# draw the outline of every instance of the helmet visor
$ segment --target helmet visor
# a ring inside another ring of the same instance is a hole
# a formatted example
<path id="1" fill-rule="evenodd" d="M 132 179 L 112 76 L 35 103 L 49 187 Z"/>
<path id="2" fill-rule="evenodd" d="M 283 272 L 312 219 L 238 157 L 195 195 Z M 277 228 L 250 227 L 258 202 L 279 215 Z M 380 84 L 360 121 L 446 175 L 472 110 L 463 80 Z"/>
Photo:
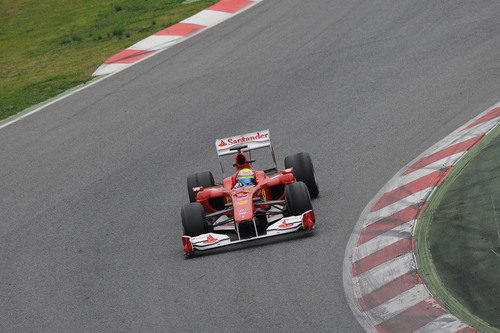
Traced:
<path id="1" fill-rule="evenodd" d="M 246 176 L 248 177 L 243 177 L 239 178 L 239 182 L 244 185 L 249 185 L 253 184 L 253 181 L 254 177 L 250 176 Z"/>

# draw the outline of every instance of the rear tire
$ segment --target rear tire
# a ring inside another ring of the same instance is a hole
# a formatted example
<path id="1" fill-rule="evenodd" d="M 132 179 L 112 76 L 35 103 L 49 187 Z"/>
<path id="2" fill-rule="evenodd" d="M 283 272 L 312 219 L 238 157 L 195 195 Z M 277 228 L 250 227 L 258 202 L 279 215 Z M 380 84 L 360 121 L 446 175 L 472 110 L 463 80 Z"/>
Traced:
<path id="1" fill-rule="evenodd" d="M 312 206 L 308 189 L 304 182 L 296 182 L 290 184 L 286 186 L 285 191 L 285 199 L 287 214 L 289 216 L 296 216 L 301 215 L 307 211 L 312 210 Z"/>
<path id="2" fill-rule="evenodd" d="M 206 171 L 204 172 L 192 174 L 187 177 L 187 182 L 188 194 L 190 202 L 196 202 L 195 193 L 194 195 L 193 188 L 195 187 L 199 187 L 201 186 L 205 188 L 214 186 L 215 184 L 214 178 L 211 172 L 210 171 Z"/>
<path id="3" fill-rule="evenodd" d="M 296 179 L 298 181 L 304 182 L 308 189 L 311 198 L 315 198 L 318 196 L 319 192 L 318 186 L 315 177 L 313 164 L 310 156 L 307 152 L 303 152 L 292 155 L 285 157 L 285 169 L 293 168 L 293 172 Z"/>
<path id="4" fill-rule="evenodd" d="M 205 219 L 205 213 L 203 207 L 200 203 L 187 203 L 182 207 L 181 212 L 182 223 L 184 234 L 185 235 L 193 237 L 202 234 L 207 233 L 211 231 Z"/>

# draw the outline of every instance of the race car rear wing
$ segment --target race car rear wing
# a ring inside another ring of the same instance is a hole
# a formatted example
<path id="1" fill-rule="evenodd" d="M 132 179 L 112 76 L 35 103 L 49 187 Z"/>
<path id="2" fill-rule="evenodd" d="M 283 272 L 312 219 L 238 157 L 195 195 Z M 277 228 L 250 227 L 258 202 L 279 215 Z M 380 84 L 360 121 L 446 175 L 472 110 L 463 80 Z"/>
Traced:
<path id="1" fill-rule="evenodd" d="M 273 148 L 271 142 L 270 137 L 270 133 L 269 129 L 255 132 L 216 140 L 215 144 L 221 167 L 223 176 L 224 174 L 224 169 L 221 157 L 224 156 L 236 154 L 240 151 L 245 152 L 264 148 L 269 147 L 274 164 L 274 169 L 277 170 L 277 164 Z M 234 149 L 238 147 L 238 145 L 242 149 Z"/>
<path id="2" fill-rule="evenodd" d="M 249 151 L 253 150 L 267 147 L 271 147 L 270 133 L 268 129 L 267 130 L 230 137 L 216 140 L 216 147 L 218 156 L 223 156 L 238 153 L 234 150 L 229 149 L 234 146 L 239 144 L 243 144 L 247 146 L 241 151 Z"/>

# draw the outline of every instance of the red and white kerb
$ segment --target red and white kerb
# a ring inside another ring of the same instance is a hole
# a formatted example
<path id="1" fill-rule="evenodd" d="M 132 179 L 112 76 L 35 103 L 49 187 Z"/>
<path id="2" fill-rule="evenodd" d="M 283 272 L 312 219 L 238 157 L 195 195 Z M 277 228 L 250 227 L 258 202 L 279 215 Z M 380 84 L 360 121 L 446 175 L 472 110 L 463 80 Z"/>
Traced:
<path id="1" fill-rule="evenodd" d="M 349 303 L 355 315 L 366 330 L 372 332 L 478 332 L 451 314 L 433 298 L 420 276 L 413 253 L 413 234 L 418 216 L 429 197 L 447 174 L 466 152 L 479 142 L 490 131 L 500 123 L 500 102 L 433 146 L 393 177 L 365 209 L 360 218 L 351 237 L 346 253 L 344 265 L 344 284 Z"/>
<path id="2" fill-rule="evenodd" d="M 143 59 L 180 42 L 202 31 L 228 19 L 262 0 L 222 0 L 217 3 L 198 13 L 176 24 L 158 32 L 153 35 L 146 38 L 107 59 L 93 74 L 95 76 L 112 73 L 121 70 L 134 64 Z"/>

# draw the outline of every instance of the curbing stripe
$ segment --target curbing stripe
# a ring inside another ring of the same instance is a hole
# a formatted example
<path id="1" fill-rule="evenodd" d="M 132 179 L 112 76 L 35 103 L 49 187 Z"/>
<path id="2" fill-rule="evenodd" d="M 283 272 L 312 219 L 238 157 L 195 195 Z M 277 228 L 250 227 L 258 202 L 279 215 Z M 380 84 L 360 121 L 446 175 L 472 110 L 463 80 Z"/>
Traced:
<path id="1" fill-rule="evenodd" d="M 453 161 L 453 157 L 457 158 L 463 153 L 457 153 L 448 157 L 426 166 L 420 169 L 403 176 L 399 179 L 398 183 L 396 183 L 391 187 L 386 189 L 387 193 L 388 192 L 410 183 L 430 174 L 436 171 L 452 165 L 454 160 Z"/>
<path id="2" fill-rule="evenodd" d="M 404 255 L 378 266 L 371 270 L 356 277 L 352 277 L 359 288 L 357 298 L 359 298 L 376 290 L 382 287 L 392 280 L 387 277 L 397 278 L 404 274 L 416 269 L 416 266 L 411 253 L 408 253 Z"/>
<path id="3" fill-rule="evenodd" d="M 225 12 L 233 14 L 252 4 L 252 1 L 246 0 L 222 0 L 217 3 L 206 9 L 211 10 Z"/>
<path id="4" fill-rule="evenodd" d="M 421 159 L 417 162 L 408 168 L 402 175 L 406 175 L 431 164 L 458 153 L 463 152 L 468 150 L 482 138 L 481 136 L 475 136 L 475 137 L 448 147 L 433 154 L 427 156 Z"/>
<path id="5" fill-rule="evenodd" d="M 409 183 L 389 192 L 386 192 L 379 200 L 372 209 L 371 212 L 377 211 L 387 206 L 403 199 L 417 192 L 419 192 L 435 185 L 436 183 L 449 168 L 444 168 L 433 172 L 427 175 Z"/>
<path id="6" fill-rule="evenodd" d="M 475 121 L 463 129 L 463 130 L 468 129 L 477 125 L 493 119 L 500 116 L 500 107 L 497 107 Z"/>
<path id="7" fill-rule="evenodd" d="M 358 247 L 368 241 L 394 228 L 410 221 L 414 219 L 419 210 L 419 205 L 412 205 L 408 207 L 399 211 L 388 217 L 379 220 L 363 228 L 357 243 Z"/>
<path id="8" fill-rule="evenodd" d="M 361 298 L 358 299 L 363 309 L 366 311 L 370 310 L 392 299 L 396 296 L 416 286 L 417 284 L 421 284 L 422 282 L 416 270 L 411 270 L 370 293 L 365 295 Z"/>
<path id="9" fill-rule="evenodd" d="M 176 24 L 158 32 L 153 35 L 156 36 L 182 36 L 184 37 L 189 36 L 197 32 L 206 28 L 206 26 L 204 25 L 195 24 L 191 23 L 181 22 Z"/>
<path id="10" fill-rule="evenodd" d="M 381 209 L 375 212 L 370 212 L 367 216 L 365 225 L 366 226 L 375 222 L 381 218 L 390 216 L 399 211 L 411 206 L 415 205 L 421 206 L 433 189 L 433 187 L 430 187 L 423 190 L 410 195 L 403 199 Z"/>
<path id="11" fill-rule="evenodd" d="M 416 306 L 430 297 L 430 295 L 423 284 L 417 284 L 412 288 L 397 295 L 373 309 L 369 311 L 372 317 L 377 318 L 380 322 L 379 326 L 391 321 L 400 321 L 396 318 L 400 315 L 405 315 L 409 308 Z M 427 320 L 424 325 L 429 322 Z"/>
<path id="12" fill-rule="evenodd" d="M 431 332 L 437 330 L 441 332 L 477 332 L 473 328 L 449 313 L 431 295 L 420 276 L 413 253 L 413 233 L 421 210 L 428 198 L 457 162 L 490 131 L 500 123 L 500 103 L 497 103 L 434 145 L 400 170 L 368 204 L 361 215 L 347 246 L 344 262 L 344 286 L 349 304 L 359 322 L 368 332 Z"/>
<path id="13" fill-rule="evenodd" d="M 370 270 L 390 260 L 394 259 L 407 253 L 412 251 L 412 246 L 411 237 L 406 239 L 402 239 L 383 248 L 353 263 L 352 274 L 353 276 L 357 276 Z"/>
<path id="14" fill-rule="evenodd" d="M 456 333 L 467 333 L 474 332 L 479 333 L 479 331 L 474 329 L 470 327 L 467 327 L 463 328 L 457 331 Z"/>
<path id="15" fill-rule="evenodd" d="M 224 12 L 208 10 L 203 10 L 193 16 L 182 21 L 184 23 L 189 23 L 193 24 L 204 25 L 208 27 L 211 27 L 224 21 L 232 17 L 232 14 Z"/>
<path id="16" fill-rule="evenodd" d="M 412 332 L 426 325 L 432 321 L 447 313 L 444 309 L 431 298 L 428 298 L 415 305 L 410 306 L 406 310 L 387 320 L 375 326 L 378 332 L 398 332 L 402 333 L 407 332 Z"/>
<path id="17" fill-rule="evenodd" d="M 467 325 L 458 320 L 454 315 L 446 314 L 432 321 L 428 324 L 417 330 L 414 332 L 421 333 L 433 333 L 440 330 L 444 329 L 448 331 L 458 331 L 465 328 L 468 328 Z"/>
<path id="18" fill-rule="evenodd" d="M 170 44 L 174 43 L 180 39 L 180 36 L 156 35 L 152 35 L 134 44 L 127 49 L 130 50 L 158 50 L 166 47 Z"/>
<path id="19" fill-rule="evenodd" d="M 412 220 L 402 224 L 380 235 L 371 240 L 364 243 L 358 247 L 356 252 L 353 256 L 353 260 L 358 260 L 363 258 L 385 247 L 389 244 L 392 244 L 402 239 L 406 239 L 411 237 L 412 235 L 413 226 L 416 220 Z"/>
<path id="20" fill-rule="evenodd" d="M 122 51 L 107 59 L 104 63 L 106 64 L 119 63 L 126 64 L 133 63 L 147 56 L 152 53 L 152 51 L 132 49 L 127 49 Z"/>

